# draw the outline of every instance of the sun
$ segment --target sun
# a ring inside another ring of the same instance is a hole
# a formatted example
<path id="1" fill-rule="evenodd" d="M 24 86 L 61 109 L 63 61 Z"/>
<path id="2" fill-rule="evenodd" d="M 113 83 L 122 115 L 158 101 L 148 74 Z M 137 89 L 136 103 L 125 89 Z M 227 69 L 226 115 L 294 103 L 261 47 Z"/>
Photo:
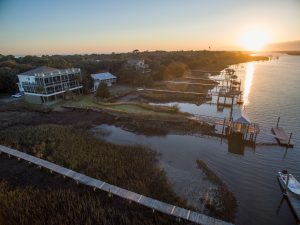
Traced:
<path id="1" fill-rule="evenodd" d="M 243 48 L 248 51 L 261 51 L 266 44 L 268 43 L 269 39 L 269 38 L 266 32 L 259 30 L 252 30 L 248 32 L 241 38 L 240 43 Z"/>

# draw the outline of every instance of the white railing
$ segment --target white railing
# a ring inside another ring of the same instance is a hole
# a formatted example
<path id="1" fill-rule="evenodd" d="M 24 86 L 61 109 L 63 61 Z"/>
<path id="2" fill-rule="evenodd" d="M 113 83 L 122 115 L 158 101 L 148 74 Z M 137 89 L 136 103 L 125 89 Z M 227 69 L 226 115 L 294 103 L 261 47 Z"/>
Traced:
<path id="1" fill-rule="evenodd" d="M 81 72 L 80 68 L 71 68 L 69 69 L 60 69 L 55 71 L 39 73 L 37 73 L 33 74 L 37 77 L 48 77 L 60 75 L 65 75 L 79 73 Z"/>

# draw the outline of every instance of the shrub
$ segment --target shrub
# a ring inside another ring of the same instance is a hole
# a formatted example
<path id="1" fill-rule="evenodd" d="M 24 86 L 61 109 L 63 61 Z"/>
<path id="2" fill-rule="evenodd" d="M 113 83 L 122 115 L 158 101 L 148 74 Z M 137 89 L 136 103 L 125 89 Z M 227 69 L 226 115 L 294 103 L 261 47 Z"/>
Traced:
<path id="1" fill-rule="evenodd" d="M 104 99 L 109 97 L 110 96 L 109 89 L 107 83 L 102 81 L 99 85 L 96 92 L 96 97 L 98 97 Z"/>

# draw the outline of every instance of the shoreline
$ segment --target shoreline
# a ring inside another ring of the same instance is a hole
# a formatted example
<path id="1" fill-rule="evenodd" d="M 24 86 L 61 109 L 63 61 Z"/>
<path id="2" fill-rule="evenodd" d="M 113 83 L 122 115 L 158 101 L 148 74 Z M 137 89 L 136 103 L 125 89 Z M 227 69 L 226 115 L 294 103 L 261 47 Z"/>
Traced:
<path id="1" fill-rule="evenodd" d="M 156 111 L 151 107 L 139 105 L 135 103 L 106 103 L 98 102 L 101 107 L 97 109 L 93 109 L 89 104 L 94 105 L 89 102 L 87 107 L 69 109 L 65 109 L 57 111 L 53 111 L 45 109 L 38 109 L 33 113 L 31 108 L 21 112 L 15 111 L 5 112 L 0 112 L 0 127 L 4 128 L 21 125 L 32 125 L 36 126 L 40 125 L 57 124 L 65 126 L 69 126 L 76 129 L 89 129 L 102 124 L 113 125 L 121 129 L 137 134 L 141 134 L 149 136 L 163 136 L 172 134 L 183 135 L 199 135 L 211 132 L 212 127 L 189 121 L 184 118 L 184 113 L 168 113 L 168 115 L 159 115 L 168 112 L 165 110 L 160 110 Z M 159 157 L 159 166 L 166 171 L 168 180 L 172 183 L 172 188 L 180 198 L 184 196 L 189 202 L 196 201 L 198 203 L 192 206 L 212 216 L 230 221 L 234 221 L 230 211 L 229 215 L 224 215 L 206 203 L 208 198 L 212 202 L 214 199 L 208 196 L 215 196 L 219 193 L 214 191 L 219 184 L 214 183 L 204 171 L 200 172 L 198 178 L 200 178 L 203 184 L 201 193 L 199 193 L 199 187 L 195 188 L 195 185 L 188 185 L 189 187 L 182 188 L 185 183 L 190 184 L 194 182 L 191 178 L 191 174 L 186 174 L 186 176 L 182 176 L 185 171 L 171 166 L 167 161 L 163 161 Z M 129 110 L 121 109 L 129 104 L 134 110 L 134 107 L 141 108 L 152 111 L 153 116 L 147 113 L 143 114 L 133 113 Z M 111 99 L 118 101 L 119 97 Z M 139 101 L 142 96 L 138 96 Z M 195 180 L 196 184 L 200 183 Z M 196 196 L 196 200 L 192 199 Z M 228 193 L 225 188 L 225 193 Z M 3 114 L 7 116 L 2 117 Z"/>
<path id="2" fill-rule="evenodd" d="M 186 122 L 183 122 L 176 131 L 174 128 L 174 121 L 171 121 L 169 126 L 174 129 L 171 130 L 164 130 L 167 128 L 166 124 L 158 129 L 167 131 L 164 133 L 159 133 L 158 130 L 152 130 L 143 123 L 143 119 L 139 121 L 131 118 L 121 117 L 116 118 L 115 115 L 100 111 L 101 112 L 95 112 L 91 110 L 87 111 L 88 110 L 77 109 L 75 110 L 67 109 L 62 112 L 51 112 L 47 113 L 35 112 L 12 112 L 0 113 L 0 122 L 2 129 L 29 125 L 34 126 L 38 126 L 50 124 L 56 124 L 66 126 L 70 126 L 74 129 L 80 129 L 89 130 L 97 125 L 105 124 L 109 126 L 113 125 L 120 129 L 127 128 L 128 131 L 140 135 L 142 134 L 148 136 L 155 135 L 153 136 L 178 135 L 190 135 L 196 132 L 184 131 L 182 128 L 186 126 Z M 190 188 L 182 188 L 182 183 L 194 183 L 189 175 L 182 176 L 183 171 L 175 167 L 171 168 L 168 162 L 159 157 L 159 165 L 166 173 L 168 181 L 172 183 L 172 187 L 178 196 L 184 197 L 194 207 L 213 216 L 212 212 L 208 212 L 204 205 L 199 206 L 199 203 L 205 194 L 204 191 L 199 196 L 199 190 L 198 181 L 196 180 L 197 185 L 189 185 Z M 212 183 L 206 180 L 203 174 L 199 173 L 198 179 L 201 179 L 202 191 L 213 185 Z M 139 129 L 132 130 L 129 125 L 136 127 L 134 123 L 139 124 L 143 124 L 143 129 L 139 130 Z M 163 124 L 158 119 L 158 124 L 154 124 L 151 120 L 147 125 L 155 126 Z M 200 132 L 199 135 L 203 133 L 203 127 L 197 125 L 197 130 Z M 81 118 L 80 123 L 73 123 L 79 118 Z M 103 132 L 99 134 L 103 137 Z M 6 123 L 2 122 L 6 119 Z M 154 151 L 158 154 L 160 152 Z M 106 114 L 108 116 L 102 116 Z M 18 118 L 17 120 L 13 118 Z M 56 119 L 60 118 L 60 120 Z"/>
<path id="3" fill-rule="evenodd" d="M 91 128 L 103 124 L 114 125 L 123 129 L 139 134 L 159 136 L 163 136 L 169 134 L 206 134 L 212 132 L 212 127 L 204 123 L 200 124 L 189 119 L 183 114 L 170 114 L 170 116 L 159 116 L 133 115 L 123 112 L 94 109 L 87 109 L 68 107 L 61 111 L 40 112 L 24 111 L 12 111 L 0 112 L 0 128 L 4 128 L 21 125 L 31 125 L 54 124 L 71 126 L 79 128 Z"/>
<path id="4" fill-rule="evenodd" d="M 198 167 L 195 159 L 194 164 L 187 164 L 181 160 L 181 156 L 183 156 L 183 152 L 176 154 L 172 154 L 171 151 L 165 151 L 155 145 L 155 147 L 150 144 L 152 140 L 161 139 L 158 137 L 146 137 L 127 131 L 115 126 L 106 125 L 100 126 L 93 130 L 93 132 L 96 137 L 112 143 L 122 144 L 136 146 L 134 145 L 149 147 L 151 148 L 159 154 L 159 163 L 161 167 L 166 173 L 167 177 L 176 193 L 177 194 L 187 200 L 187 203 L 201 212 L 223 220 L 233 222 L 234 222 L 237 205 L 233 208 L 224 209 L 224 206 L 214 208 L 211 204 L 215 203 L 219 205 L 219 201 L 224 205 L 232 203 L 234 206 L 235 199 L 234 195 L 230 192 L 225 184 L 219 178 L 219 183 L 214 182 L 209 174 L 206 174 L 205 171 Z M 141 142 L 136 143 L 132 142 L 133 138 L 138 138 L 142 139 Z M 230 193 L 232 198 L 227 197 L 226 193 Z M 172 136 L 175 134 L 170 134 L 167 136 Z M 230 202 L 226 202 L 229 198 Z M 120 136 L 118 135 L 120 131 Z M 116 135 L 116 140 L 114 137 Z"/>

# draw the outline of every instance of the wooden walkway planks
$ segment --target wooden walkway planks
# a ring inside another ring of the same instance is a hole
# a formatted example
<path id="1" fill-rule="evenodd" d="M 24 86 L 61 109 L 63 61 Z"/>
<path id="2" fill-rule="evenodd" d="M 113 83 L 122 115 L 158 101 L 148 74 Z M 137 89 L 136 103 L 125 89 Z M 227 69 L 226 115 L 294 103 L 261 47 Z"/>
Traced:
<path id="1" fill-rule="evenodd" d="M 140 88 L 136 90 L 139 91 L 144 91 L 148 92 L 146 91 L 154 92 L 169 93 L 185 94 L 189 94 L 196 95 L 205 96 L 208 94 L 206 93 L 194 92 L 190 92 L 176 91 L 170 90 L 158 89 L 154 89 L 146 88 L 148 89 Z"/>
<path id="2" fill-rule="evenodd" d="M 210 95 L 218 96 L 223 97 L 229 97 L 231 98 L 236 95 L 240 94 L 240 91 L 236 91 L 231 93 L 225 93 L 221 95 L 219 91 L 209 91 L 208 93 L 206 92 L 192 92 L 186 91 L 188 92 L 180 91 L 169 90 L 159 89 L 142 88 L 138 88 L 137 91 L 151 92 L 166 93 L 182 94 L 197 95 L 202 97 L 206 97 Z"/>
<path id="3" fill-rule="evenodd" d="M 193 85 L 208 86 L 214 86 L 218 85 L 214 83 L 209 84 L 207 83 L 201 83 L 197 82 L 199 83 L 194 82 L 196 83 L 181 81 L 164 81 L 167 83 L 176 84 L 180 84 Z"/>
<path id="4" fill-rule="evenodd" d="M 225 82 L 223 81 L 227 82 L 228 80 L 228 82 L 232 80 L 227 78 L 222 79 L 208 78 L 201 78 L 195 77 L 185 76 L 187 77 L 182 77 L 186 79 L 196 80 L 209 81 L 213 81 L 218 82 L 220 81 Z"/>
<path id="5" fill-rule="evenodd" d="M 230 223 L 213 218 L 197 212 L 192 211 L 179 207 L 157 200 L 127 190 L 104 182 L 66 168 L 60 166 L 50 162 L 10 148 L 0 145 L 0 153 L 5 153 L 16 158 L 24 160 L 62 175 L 70 178 L 74 180 L 79 183 L 107 192 L 120 197 L 137 203 L 144 206 L 168 215 L 170 215 L 193 222 L 198 224 L 207 225 L 230 225 Z"/>

